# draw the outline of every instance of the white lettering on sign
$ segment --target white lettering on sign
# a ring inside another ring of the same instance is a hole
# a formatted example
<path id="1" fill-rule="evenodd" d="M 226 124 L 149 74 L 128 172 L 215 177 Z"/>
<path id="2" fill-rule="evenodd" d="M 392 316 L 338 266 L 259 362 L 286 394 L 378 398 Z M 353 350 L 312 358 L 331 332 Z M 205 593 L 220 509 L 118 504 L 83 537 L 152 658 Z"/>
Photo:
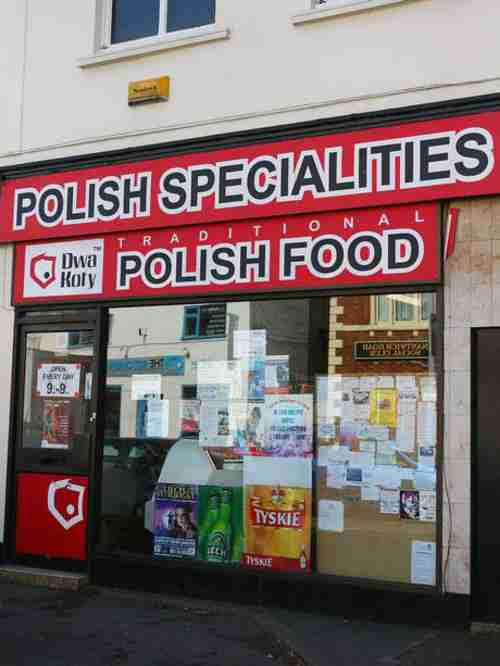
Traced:
<path id="1" fill-rule="evenodd" d="M 33 297 L 88 295 L 102 293 L 104 244 L 102 239 L 96 240 L 86 240 L 30 246 L 26 248 L 24 286 L 24 296 L 28 298 Z"/>

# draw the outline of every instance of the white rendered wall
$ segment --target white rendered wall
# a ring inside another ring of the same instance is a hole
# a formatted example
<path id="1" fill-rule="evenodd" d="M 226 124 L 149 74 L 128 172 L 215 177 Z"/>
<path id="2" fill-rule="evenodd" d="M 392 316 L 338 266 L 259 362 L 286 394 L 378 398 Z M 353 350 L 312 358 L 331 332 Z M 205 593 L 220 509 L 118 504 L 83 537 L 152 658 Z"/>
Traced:
<path id="1" fill-rule="evenodd" d="M 7 465 L 9 430 L 12 354 L 13 344 L 14 312 L 10 305 L 12 262 L 12 246 L 1 246 L 0 251 L 0 328 L 1 334 L 0 355 L 0 544 L 4 539 L 4 527 L 6 492 Z"/>
<path id="2" fill-rule="evenodd" d="M 0 165 L 155 143 L 407 105 L 500 91 L 498 25 L 500 21 L 500 3 L 496 0 L 407 0 L 383 7 L 295 25 L 291 18 L 311 6 L 311 0 L 267 1 L 217 0 L 217 25 L 230 31 L 229 38 L 82 68 L 80 59 L 96 52 L 96 14 L 101 0 L 35 2 L 27 0 L 25 78 L 22 82 L 24 1 L 7 0 L 1 21 L 2 47 L 9 65 L 0 71 L 1 90 L 9 90 L 0 137 Z M 173 77 L 170 102 L 133 108 L 127 106 L 127 82 L 164 74 Z M 20 94 L 23 89 L 22 118 L 19 122 Z"/>

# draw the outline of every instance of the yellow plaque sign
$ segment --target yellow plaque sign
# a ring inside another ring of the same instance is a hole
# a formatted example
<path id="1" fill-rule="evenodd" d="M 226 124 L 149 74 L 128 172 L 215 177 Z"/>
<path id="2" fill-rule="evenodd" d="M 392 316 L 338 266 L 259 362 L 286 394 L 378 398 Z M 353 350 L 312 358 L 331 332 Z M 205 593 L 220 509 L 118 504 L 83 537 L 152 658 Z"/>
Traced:
<path id="1" fill-rule="evenodd" d="M 170 91 L 170 77 L 165 76 L 139 81 L 130 82 L 128 86 L 128 101 L 129 105 L 168 100 Z"/>

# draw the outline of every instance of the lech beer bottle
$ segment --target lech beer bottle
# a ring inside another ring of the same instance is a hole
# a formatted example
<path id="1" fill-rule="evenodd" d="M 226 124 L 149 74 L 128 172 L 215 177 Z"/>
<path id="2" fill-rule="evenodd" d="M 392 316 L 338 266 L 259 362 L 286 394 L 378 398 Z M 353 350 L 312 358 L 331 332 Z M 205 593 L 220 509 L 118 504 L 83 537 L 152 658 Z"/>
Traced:
<path id="1" fill-rule="evenodd" d="M 222 492 L 222 500 L 220 506 L 218 518 L 211 528 L 208 539 L 207 552 L 207 561 L 220 563 L 229 561 L 231 549 L 231 488 L 224 488 Z"/>
<path id="2" fill-rule="evenodd" d="M 208 541 L 212 527 L 216 522 L 219 516 L 220 496 L 218 491 L 216 488 L 212 488 L 208 495 L 207 507 L 205 517 L 202 525 L 200 528 L 198 538 L 198 557 L 203 560 L 207 560 L 207 551 Z"/>

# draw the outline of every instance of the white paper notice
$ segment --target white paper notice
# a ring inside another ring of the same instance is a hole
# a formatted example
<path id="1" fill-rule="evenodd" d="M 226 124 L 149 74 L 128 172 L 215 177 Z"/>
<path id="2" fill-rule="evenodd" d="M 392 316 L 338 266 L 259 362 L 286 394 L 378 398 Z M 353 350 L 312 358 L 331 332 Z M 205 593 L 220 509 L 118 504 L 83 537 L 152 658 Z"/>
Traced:
<path id="1" fill-rule="evenodd" d="M 416 379 L 414 375 L 400 375 L 396 377 L 396 388 L 400 391 L 406 391 L 416 389 Z"/>
<path id="2" fill-rule="evenodd" d="M 160 399 L 161 393 L 161 381 L 162 379 L 161 375 L 132 375 L 131 394 L 131 398 L 133 401 L 150 399 Z"/>
<path id="3" fill-rule="evenodd" d="M 318 529 L 323 531 L 342 532 L 344 531 L 344 506 L 342 502 L 330 500 L 319 500 L 318 521 Z"/>
<path id="4" fill-rule="evenodd" d="M 390 376 L 379 376 L 377 379 L 377 388 L 394 388 L 394 377 Z"/>
<path id="5" fill-rule="evenodd" d="M 396 448 L 402 451 L 411 452 L 415 451 L 415 418 L 414 414 L 404 414 L 399 416 L 398 425 L 396 432 Z"/>
<path id="6" fill-rule="evenodd" d="M 427 376 L 419 378 L 421 397 L 422 401 L 436 402 L 437 398 L 437 390 L 436 377 L 432 376 Z"/>
<path id="7" fill-rule="evenodd" d="M 363 485 L 361 489 L 361 501 L 379 501 L 380 497 L 380 490 L 378 487 L 371 485 Z"/>
<path id="8" fill-rule="evenodd" d="M 419 491 L 420 511 L 420 520 L 427 522 L 436 522 L 436 493 L 432 491 Z"/>
<path id="9" fill-rule="evenodd" d="M 37 376 L 37 391 L 39 396 L 44 397 L 61 397 L 68 398 L 79 397 L 81 369 L 81 364 L 68 364 L 42 363 L 38 365 Z"/>
<path id="10" fill-rule="evenodd" d="M 380 489 L 380 513 L 384 514 L 399 515 L 400 511 L 400 495 L 399 490 Z"/>
<path id="11" fill-rule="evenodd" d="M 430 447 L 434 446 L 436 438 L 436 405 L 431 402 L 423 402 L 418 405 L 417 414 L 417 435 L 419 446 L 425 446 Z"/>
<path id="12" fill-rule="evenodd" d="M 346 484 L 346 475 L 347 467 L 346 463 L 329 463 L 327 467 L 327 488 L 334 488 L 338 489 L 343 488 Z"/>
<path id="13" fill-rule="evenodd" d="M 376 466 L 374 470 L 374 478 L 373 483 L 382 488 L 395 490 L 400 488 L 401 479 L 400 468 L 396 466 L 385 465 L 387 466 Z"/>
<path id="14" fill-rule="evenodd" d="M 246 358 L 251 355 L 260 356 L 266 356 L 266 339 L 267 333 L 265 329 L 259 330 L 238 330 L 234 331 L 233 344 L 233 354 L 234 358 Z"/>
<path id="15" fill-rule="evenodd" d="M 147 401 L 146 422 L 145 420 L 146 432 L 146 437 L 164 438 L 168 437 L 169 423 L 169 400 L 158 400 L 154 399 Z"/>
<path id="16" fill-rule="evenodd" d="M 230 430 L 230 422 L 229 405 L 228 401 L 207 400 L 201 402 L 200 413 L 200 421 L 199 444 L 203 447 L 231 447 L 233 443 Z"/>
<path id="17" fill-rule="evenodd" d="M 329 455 L 329 451 L 330 447 L 328 446 L 320 446 L 318 451 L 317 464 L 319 466 L 327 466 L 328 462 Z"/>
<path id="18" fill-rule="evenodd" d="M 368 391 L 377 387 L 378 379 L 377 377 L 371 376 L 364 376 L 366 377 L 361 377 L 360 380 L 359 386 L 360 390 Z"/>
<path id="19" fill-rule="evenodd" d="M 425 585 L 435 585 L 436 555 L 436 545 L 434 542 L 412 541 L 411 566 L 411 583 Z"/>

